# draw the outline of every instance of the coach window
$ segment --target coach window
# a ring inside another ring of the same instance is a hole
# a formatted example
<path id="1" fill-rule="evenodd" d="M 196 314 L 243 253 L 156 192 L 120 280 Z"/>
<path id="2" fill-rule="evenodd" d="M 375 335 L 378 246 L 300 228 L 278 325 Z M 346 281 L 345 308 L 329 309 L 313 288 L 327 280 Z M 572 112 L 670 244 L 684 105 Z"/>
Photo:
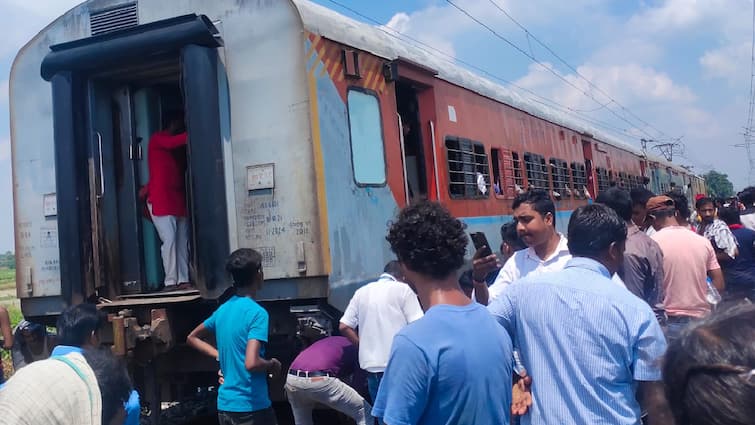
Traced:
<path id="1" fill-rule="evenodd" d="M 519 153 L 515 152 L 511 153 L 513 172 L 514 170 L 514 181 L 515 185 L 519 188 L 523 188 L 524 184 L 520 158 Z"/>
<path id="2" fill-rule="evenodd" d="M 573 182 L 573 186 L 574 192 L 576 198 L 584 198 L 584 191 L 587 186 L 587 179 L 585 167 L 584 163 L 575 162 L 571 162 L 571 170 Z"/>
<path id="3" fill-rule="evenodd" d="M 598 186 L 598 192 L 604 191 L 608 189 L 610 184 L 610 179 L 608 169 L 598 167 L 596 170 Z"/>
<path id="4" fill-rule="evenodd" d="M 386 178 L 383 137 L 379 101 L 375 95 L 361 90 L 351 89 L 348 93 L 348 107 L 352 162 L 355 181 L 359 185 L 385 185 Z"/>
<path id="5" fill-rule="evenodd" d="M 569 180 L 569 173 L 566 161 L 556 158 L 550 158 L 551 179 L 553 184 L 553 190 L 562 198 L 571 198 L 571 190 Z"/>
<path id="6" fill-rule="evenodd" d="M 447 137 L 445 141 L 449 175 L 449 191 L 452 198 L 457 199 L 476 199 L 487 198 L 491 187 L 490 182 L 490 174 L 487 155 L 484 147 L 481 143 L 455 137 Z"/>
<path id="7" fill-rule="evenodd" d="M 527 152 L 524 155 L 524 159 L 527 176 L 528 188 L 533 189 L 541 189 L 548 190 L 550 185 L 549 186 L 548 172 L 544 156 L 528 152 Z"/>

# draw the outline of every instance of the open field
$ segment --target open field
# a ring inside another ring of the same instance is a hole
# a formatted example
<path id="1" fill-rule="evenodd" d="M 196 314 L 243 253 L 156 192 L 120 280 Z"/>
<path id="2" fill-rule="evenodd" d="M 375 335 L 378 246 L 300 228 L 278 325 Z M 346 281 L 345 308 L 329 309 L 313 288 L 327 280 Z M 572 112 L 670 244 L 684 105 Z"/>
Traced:
<path id="1" fill-rule="evenodd" d="M 8 309 L 11 321 L 11 326 L 15 327 L 23 318 L 18 301 L 16 297 L 15 286 L 15 270 L 4 268 L 0 268 L 0 304 Z M 12 370 L 12 365 L 10 357 L 10 351 L 2 350 L 2 365 L 7 378 Z"/>

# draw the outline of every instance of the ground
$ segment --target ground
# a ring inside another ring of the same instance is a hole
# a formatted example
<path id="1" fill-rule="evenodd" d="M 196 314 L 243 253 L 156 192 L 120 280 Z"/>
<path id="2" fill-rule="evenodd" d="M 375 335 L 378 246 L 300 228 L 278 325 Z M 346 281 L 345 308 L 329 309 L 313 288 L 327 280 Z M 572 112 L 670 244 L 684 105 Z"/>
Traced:
<path id="1" fill-rule="evenodd" d="M 18 299 L 16 298 L 15 279 L 15 270 L 6 268 L 0 268 L 0 305 L 5 306 L 9 312 L 11 320 L 11 325 L 15 326 L 19 321 L 23 319 Z M 12 372 L 12 363 L 10 357 L 10 351 L 2 350 L 2 360 L 3 370 L 7 378 Z"/>

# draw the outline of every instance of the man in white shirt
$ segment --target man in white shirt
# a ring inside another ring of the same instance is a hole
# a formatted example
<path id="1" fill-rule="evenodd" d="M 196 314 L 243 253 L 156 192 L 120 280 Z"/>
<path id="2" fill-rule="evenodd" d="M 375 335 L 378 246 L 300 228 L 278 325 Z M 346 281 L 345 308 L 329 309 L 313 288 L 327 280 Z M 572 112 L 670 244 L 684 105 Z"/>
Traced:
<path id="1" fill-rule="evenodd" d="M 517 196 L 512 205 L 513 217 L 517 224 L 517 232 L 528 248 L 516 252 L 512 257 L 508 259 L 499 273 L 494 283 L 488 288 L 487 301 L 490 302 L 498 296 L 506 286 L 528 275 L 561 270 L 571 257 L 567 244 L 567 239 L 556 231 L 555 206 L 545 190 L 531 190 Z M 473 262 L 473 279 L 477 280 L 488 272 L 491 266 L 495 266 L 496 259 L 494 255 Z M 486 304 L 484 295 L 476 292 L 477 300 L 482 303 Z M 482 286 L 475 284 L 475 291 Z"/>
<path id="2" fill-rule="evenodd" d="M 422 317 L 423 312 L 416 295 L 409 285 L 403 282 L 403 275 L 398 261 L 391 261 L 386 266 L 383 273 L 377 281 L 368 284 L 357 290 L 350 301 L 340 322 L 339 331 L 359 347 L 359 359 L 360 367 L 368 372 L 368 384 L 370 394 L 374 402 L 378 390 L 380 381 L 387 365 L 393 338 L 405 325 Z"/>

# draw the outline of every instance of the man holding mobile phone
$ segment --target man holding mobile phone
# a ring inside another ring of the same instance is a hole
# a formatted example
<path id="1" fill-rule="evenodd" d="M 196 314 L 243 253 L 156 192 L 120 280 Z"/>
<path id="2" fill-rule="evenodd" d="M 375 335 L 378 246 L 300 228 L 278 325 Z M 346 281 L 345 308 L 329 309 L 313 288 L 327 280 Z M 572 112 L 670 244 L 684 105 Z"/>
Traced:
<path id="1" fill-rule="evenodd" d="M 486 275 L 495 269 L 498 263 L 495 254 L 480 259 L 475 256 L 473 262 L 473 277 L 475 281 L 475 297 L 479 303 L 486 305 L 500 294 L 505 287 L 517 280 L 533 273 L 537 274 L 548 271 L 555 271 L 562 270 L 571 258 L 567 243 L 567 239 L 556 230 L 555 205 L 545 190 L 530 190 L 517 196 L 512 204 L 514 221 L 516 222 L 516 230 L 521 240 L 528 248 L 517 251 L 506 261 L 500 270 L 493 284 L 489 287 L 476 283 L 485 279 Z"/>

